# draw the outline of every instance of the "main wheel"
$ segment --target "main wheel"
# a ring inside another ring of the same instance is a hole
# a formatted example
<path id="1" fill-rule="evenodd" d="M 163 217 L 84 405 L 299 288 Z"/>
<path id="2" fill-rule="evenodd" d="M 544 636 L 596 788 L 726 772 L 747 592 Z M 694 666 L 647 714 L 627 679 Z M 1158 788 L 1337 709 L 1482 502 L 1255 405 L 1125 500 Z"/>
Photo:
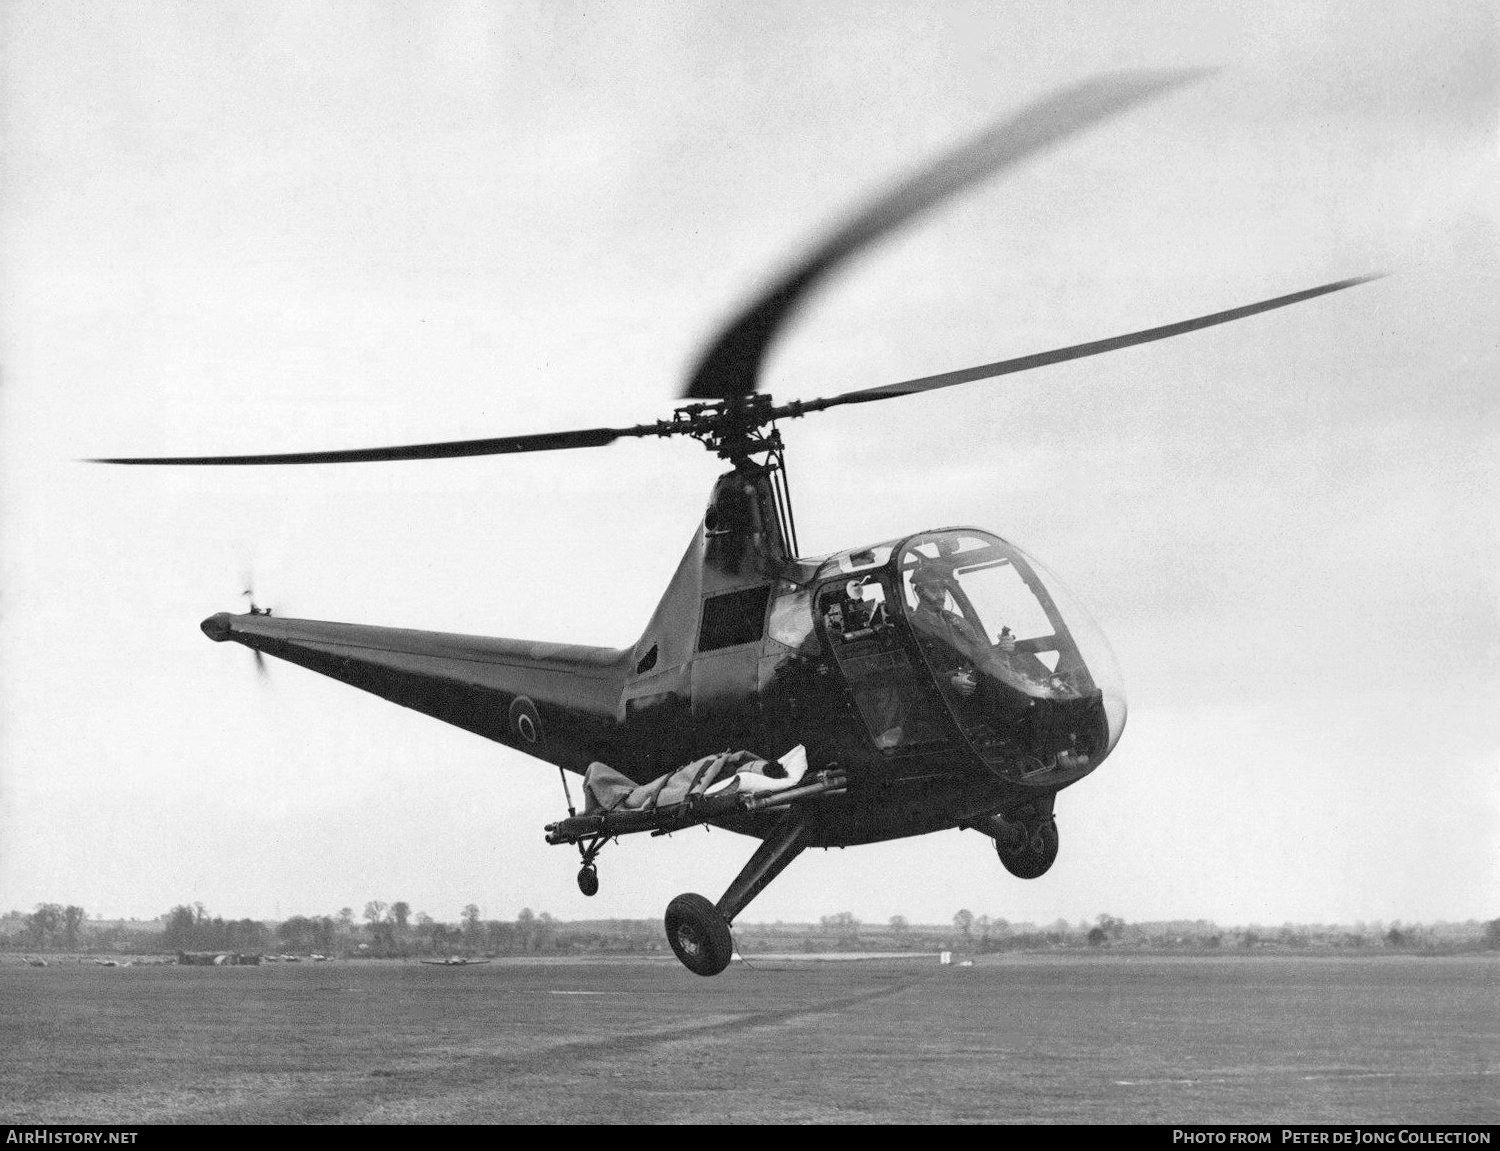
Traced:
<path id="1" fill-rule="evenodd" d="M 1029 826 L 1024 842 L 1018 847 L 1002 847 L 1000 841 L 996 839 L 996 851 L 1004 867 L 1017 878 L 1030 879 L 1039 877 L 1048 871 L 1056 859 L 1059 848 L 1059 834 L 1055 820 L 1049 820 Z"/>
<path id="2" fill-rule="evenodd" d="M 714 905 L 701 895 L 689 893 L 677 896 L 668 906 L 665 917 L 665 926 L 668 940 L 675 954 L 685 967 L 702 976 L 713 976 L 723 971 L 728 965 L 733 953 L 733 942 L 729 925 Z"/>

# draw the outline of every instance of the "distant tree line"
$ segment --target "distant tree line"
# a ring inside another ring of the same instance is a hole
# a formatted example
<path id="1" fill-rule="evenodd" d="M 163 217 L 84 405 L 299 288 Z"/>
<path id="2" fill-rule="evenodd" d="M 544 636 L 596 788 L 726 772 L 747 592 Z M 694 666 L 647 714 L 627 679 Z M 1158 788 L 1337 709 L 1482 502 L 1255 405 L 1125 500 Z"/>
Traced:
<path id="1" fill-rule="evenodd" d="M 650 954 L 667 950 L 659 919 L 567 922 L 524 908 L 513 921 L 486 919 L 476 903 L 465 904 L 456 920 L 445 923 L 403 901 L 371 900 L 358 918 L 349 906 L 332 915 L 296 915 L 279 922 L 211 915 L 201 903 L 179 904 L 152 921 L 91 921 L 81 906 L 42 902 L 30 913 L 13 911 L 0 917 L 0 951 L 144 954 L 212 952 L 384 958 L 574 954 Z M 1048 925 L 1018 923 L 961 909 L 945 924 L 914 924 L 898 914 L 884 924 L 864 924 L 849 911 L 822 916 L 816 924 L 736 924 L 736 941 L 747 951 L 864 951 L 981 953 L 1067 949 L 1207 952 L 1352 951 L 1401 951 L 1435 953 L 1500 949 L 1500 921 L 1422 924 L 1382 923 L 1221 927 L 1205 919 L 1132 923 L 1107 913 L 1078 923 L 1059 919 Z"/>
<path id="2" fill-rule="evenodd" d="M 200 953 L 279 954 L 382 958 L 515 955 L 565 953 L 621 953 L 664 952 L 667 947 L 658 921 L 608 920 L 563 924 L 547 913 L 523 909 L 513 921 L 485 919 L 477 904 L 465 904 L 457 920 L 445 923 L 424 912 L 413 912 L 409 903 L 370 900 L 360 918 L 347 906 L 334 915 L 295 915 L 279 922 L 227 918 L 209 913 L 202 903 L 179 904 L 152 921 L 90 921 L 81 907 L 40 904 L 34 913 L 11 912 L 0 917 L 0 950 L 17 951 L 140 954 Z"/>
<path id="3" fill-rule="evenodd" d="M 74 905 L 65 906 L 55 903 L 41 903 L 28 915 L 13 911 L 4 919 L 14 927 L 18 922 L 20 929 L 11 936 L 18 937 L 21 946 L 43 951 L 60 949 L 73 950 L 78 948 L 82 940 L 82 929 L 86 920 L 84 908 Z"/>
<path id="4" fill-rule="evenodd" d="M 206 951 L 249 952 L 264 950 L 271 935 L 264 923 L 248 918 L 227 921 L 221 917 L 209 917 L 202 903 L 176 906 L 164 916 L 164 928 L 161 938 L 161 949 L 167 951 Z"/>

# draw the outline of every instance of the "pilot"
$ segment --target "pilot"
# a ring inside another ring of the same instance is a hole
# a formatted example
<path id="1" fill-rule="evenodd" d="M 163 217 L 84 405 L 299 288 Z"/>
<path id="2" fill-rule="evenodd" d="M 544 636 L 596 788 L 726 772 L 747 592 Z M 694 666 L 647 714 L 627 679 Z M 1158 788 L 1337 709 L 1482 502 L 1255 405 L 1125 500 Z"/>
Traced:
<path id="1" fill-rule="evenodd" d="M 918 601 L 910 616 L 936 673 L 961 698 L 967 699 L 975 694 L 979 684 L 974 661 L 987 651 L 988 645 L 976 627 L 962 616 L 945 606 L 949 588 L 948 578 L 943 571 L 932 566 L 924 566 L 916 571 L 911 582 Z"/>

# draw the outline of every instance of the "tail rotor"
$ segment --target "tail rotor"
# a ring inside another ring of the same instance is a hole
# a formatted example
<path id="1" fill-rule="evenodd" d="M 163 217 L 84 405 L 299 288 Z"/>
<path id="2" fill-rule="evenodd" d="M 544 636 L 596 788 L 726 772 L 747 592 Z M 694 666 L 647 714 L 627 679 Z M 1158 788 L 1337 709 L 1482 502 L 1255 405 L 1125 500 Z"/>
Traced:
<path id="1" fill-rule="evenodd" d="M 248 613 L 254 616 L 270 616 L 274 614 L 272 607 L 260 605 L 256 599 L 253 574 L 247 570 L 243 575 L 244 588 L 238 595 L 246 602 Z M 257 648 L 251 648 L 257 677 L 262 683 L 270 684 L 270 672 L 264 653 Z"/>

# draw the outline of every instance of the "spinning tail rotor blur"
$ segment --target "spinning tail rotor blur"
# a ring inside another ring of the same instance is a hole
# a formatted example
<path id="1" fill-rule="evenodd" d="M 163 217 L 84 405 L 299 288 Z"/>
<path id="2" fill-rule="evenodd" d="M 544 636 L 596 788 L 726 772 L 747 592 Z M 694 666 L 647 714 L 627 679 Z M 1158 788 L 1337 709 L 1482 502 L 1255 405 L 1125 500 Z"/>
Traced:
<path id="1" fill-rule="evenodd" d="M 271 616 L 275 613 L 272 607 L 262 605 L 257 602 L 253 576 L 247 572 L 243 581 L 245 588 L 238 595 L 247 602 L 249 614 L 253 616 Z M 257 677 L 262 683 L 269 684 L 271 680 L 269 669 L 264 653 L 257 648 L 251 648 Z"/>

